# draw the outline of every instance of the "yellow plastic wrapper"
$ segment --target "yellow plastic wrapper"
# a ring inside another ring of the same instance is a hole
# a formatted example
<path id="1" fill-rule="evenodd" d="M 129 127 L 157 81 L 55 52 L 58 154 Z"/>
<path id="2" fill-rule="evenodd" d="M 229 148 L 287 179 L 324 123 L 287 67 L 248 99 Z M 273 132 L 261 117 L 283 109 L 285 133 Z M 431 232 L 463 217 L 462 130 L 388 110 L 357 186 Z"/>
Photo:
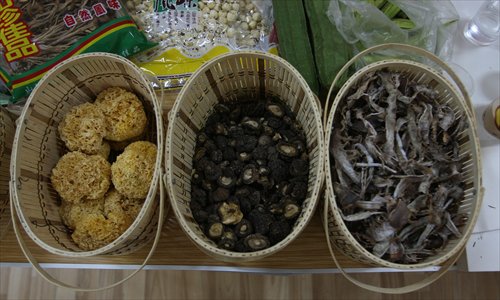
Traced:
<path id="1" fill-rule="evenodd" d="M 156 48 L 146 51 L 135 57 L 134 62 L 146 72 L 157 77 L 165 89 L 183 86 L 189 76 L 205 62 L 221 54 L 241 50 L 255 50 L 278 54 L 276 36 L 273 25 L 272 0 L 267 0 L 128 0 L 127 7 L 140 28 L 145 32 L 149 39 L 160 44 Z"/>

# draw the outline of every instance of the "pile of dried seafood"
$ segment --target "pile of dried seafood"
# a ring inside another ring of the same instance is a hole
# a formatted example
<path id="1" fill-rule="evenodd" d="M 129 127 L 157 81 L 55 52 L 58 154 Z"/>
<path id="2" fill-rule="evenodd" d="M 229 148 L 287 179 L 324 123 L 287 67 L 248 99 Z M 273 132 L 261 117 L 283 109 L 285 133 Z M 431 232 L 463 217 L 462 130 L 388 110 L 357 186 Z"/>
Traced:
<path id="1" fill-rule="evenodd" d="M 459 227 L 467 221 L 468 216 L 457 211 L 463 198 L 465 188 L 462 177 L 462 160 L 458 143 L 467 124 L 461 113 L 455 111 L 449 106 L 438 102 L 439 93 L 429 86 L 418 84 L 403 73 L 382 70 L 368 73 L 352 88 L 336 111 L 329 152 L 332 156 L 333 184 L 337 202 L 347 227 L 360 244 L 375 255 L 392 262 L 407 264 L 416 263 L 444 248 L 450 238 L 461 237 Z"/>

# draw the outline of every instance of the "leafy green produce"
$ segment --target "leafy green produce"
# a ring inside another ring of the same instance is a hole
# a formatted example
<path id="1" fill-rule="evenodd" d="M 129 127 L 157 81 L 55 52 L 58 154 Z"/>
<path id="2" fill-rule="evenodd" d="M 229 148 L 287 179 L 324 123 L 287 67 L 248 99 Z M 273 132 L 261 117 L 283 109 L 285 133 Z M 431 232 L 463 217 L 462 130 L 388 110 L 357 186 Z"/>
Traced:
<path id="1" fill-rule="evenodd" d="M 330 1 L 328 0 L 317 0 L 311 1 L 305 0 L 304 3 L 309 23 L 312 42 L 317 71 L 320 85 L 325 90 L 329 89 L 335 76 L 338 72 L 347 62 L 350 58 L 352 51 L 352 46 L 346 42 L 338 31 L 336 27 L 328 18 L 326 14 Z"/>
<path id="2" fill-rule="evenodd" d="M 319 93 L 319 85 L 316 73 L 316 65 L 314 59 L 313 53 L 309 38 L 306 15 L 302 0 L 273 0 L 273 6 L 274 16 L 279 43 L 279 49 L 280 55 L 294 66 L 305 79 L 314 93 Z"/>

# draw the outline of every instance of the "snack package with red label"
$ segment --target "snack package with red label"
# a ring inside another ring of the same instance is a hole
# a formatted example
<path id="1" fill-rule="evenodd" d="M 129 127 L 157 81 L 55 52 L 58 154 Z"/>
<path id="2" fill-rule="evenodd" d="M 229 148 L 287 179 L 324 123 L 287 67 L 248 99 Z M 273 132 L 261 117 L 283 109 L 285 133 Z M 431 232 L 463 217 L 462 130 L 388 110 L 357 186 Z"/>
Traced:
<path id="1" fill-rule="evenodd" d="M 0 97 L 0 104 L 15 103 L 28 96 L 42 76 L 55 65 L 77 54 L 93 52 L 108 52 L 128 57 L 147 49 L 151 48 L 156 45 L 148 41 L 144 34 L 139 31 L 134 21 L 127 13 L 121 2 L 117 0 L 56 0 L 25 1 L 0 0 L 0 79 L 7 87 L 10 94 L 9 100 Z"/>

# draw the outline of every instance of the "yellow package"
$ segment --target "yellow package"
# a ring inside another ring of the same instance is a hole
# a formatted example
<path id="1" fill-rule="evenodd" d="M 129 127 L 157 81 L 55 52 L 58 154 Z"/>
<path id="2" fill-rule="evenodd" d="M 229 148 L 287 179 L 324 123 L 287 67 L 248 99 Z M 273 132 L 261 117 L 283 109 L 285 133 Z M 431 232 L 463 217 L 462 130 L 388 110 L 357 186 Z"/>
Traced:
<path id="1" fill-rule="evenodd" d="M 126 5 L 139 27 L 144 31 L 150 40 L 157 42 L 159 46 L 135 57 L 135 63 L 145 71 L 157 77 L 165 88 L 173 88 L 183 86 L 189 76 L 205 62 L 221 54 L 233 51 L 244 50 L 255 50 L 278 54 L 277 45 L 273 24 L 272 0 L 129 0 Z"/>

